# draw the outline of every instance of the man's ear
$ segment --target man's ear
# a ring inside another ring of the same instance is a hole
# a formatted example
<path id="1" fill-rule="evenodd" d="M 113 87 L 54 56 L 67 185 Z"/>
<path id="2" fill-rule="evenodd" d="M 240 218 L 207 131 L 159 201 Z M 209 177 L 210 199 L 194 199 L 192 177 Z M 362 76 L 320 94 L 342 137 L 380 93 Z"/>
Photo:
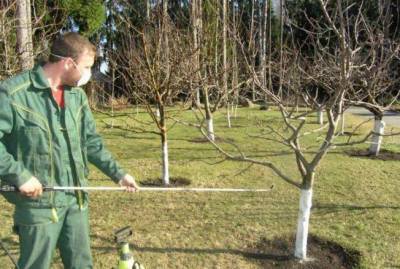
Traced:
<path id="1" fill-rule="evenodd" d="M 74 67 L 74 63 L 73 65 L 72 60 L 71 58 L 66 58 L 62 60 L 64 61 L 63 62 L 65 70 L 69 71 L 70 69 Z"/>

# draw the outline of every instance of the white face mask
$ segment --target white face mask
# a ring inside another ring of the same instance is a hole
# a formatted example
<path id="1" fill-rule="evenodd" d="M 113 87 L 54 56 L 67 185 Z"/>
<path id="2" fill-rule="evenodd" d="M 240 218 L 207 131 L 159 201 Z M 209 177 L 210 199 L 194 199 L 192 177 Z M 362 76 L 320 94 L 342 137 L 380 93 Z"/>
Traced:
<path id="1" fill-rule="evenodd" d="M 92 74 L 90 69 L 85 68 L 82 73 L 73 59 L 72 60 L 72 61 L 76 68 L 80 74 L 81 76 L 77 83 L 76 87 L 80 87 L 88 83 L 90 79 Z M 51 53 L 53 55 L 60 58 L 69 58 L 67 57 L 66 57 L 58 55 Z"/>
<path id="2" fill-rule="evenodd" d="M 84 85 L 88 83 L 90 79 L 92 74 L 91 75 L 91 70 L 86 68 L 82 71 L 84 72 L 82 74 L 81 71 L 77 68 L 81 75 L 81 77 L 77 83 L 78 88 L 79 87 Z"/>

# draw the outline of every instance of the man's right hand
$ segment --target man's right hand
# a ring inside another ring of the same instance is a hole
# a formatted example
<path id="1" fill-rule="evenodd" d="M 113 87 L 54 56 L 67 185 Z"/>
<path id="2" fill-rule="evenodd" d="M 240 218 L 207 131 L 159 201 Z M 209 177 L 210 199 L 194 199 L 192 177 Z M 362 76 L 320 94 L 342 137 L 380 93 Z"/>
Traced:
<path id="1" fill-rule="evenodd" d="M 32 176 L 28 181 L 19 187 L 19 190 L 21 194 L 29 197 L 35 198 L 42 195 L 43 189 L 41 184 L 36 177 Z"/>

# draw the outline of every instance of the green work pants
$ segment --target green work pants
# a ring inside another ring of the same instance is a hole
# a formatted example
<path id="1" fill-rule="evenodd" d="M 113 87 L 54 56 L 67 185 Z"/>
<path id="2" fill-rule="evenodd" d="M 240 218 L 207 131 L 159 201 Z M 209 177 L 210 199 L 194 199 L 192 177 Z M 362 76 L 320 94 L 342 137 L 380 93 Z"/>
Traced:
<path id="1" fill-rule="evenodd" d="M 80 209 L 76 199 L 73 194 L 68 195 L 68 204 L 64 207 L 57 208 L 58 221 L 54 222 L 54 213 L 51 209 L 47 209 L 22 208 L 16 207 L 14 215 L 15 229 L 19 236 L 20 246 L 20 256 L 18 262 L 20 269 L 49 269 L 56 248 L 60 249 L 60 255 L 65 269 L 84 269 L 93 268 L 92 259 L 90 248 L 88 210 L 87 206 Z"/>

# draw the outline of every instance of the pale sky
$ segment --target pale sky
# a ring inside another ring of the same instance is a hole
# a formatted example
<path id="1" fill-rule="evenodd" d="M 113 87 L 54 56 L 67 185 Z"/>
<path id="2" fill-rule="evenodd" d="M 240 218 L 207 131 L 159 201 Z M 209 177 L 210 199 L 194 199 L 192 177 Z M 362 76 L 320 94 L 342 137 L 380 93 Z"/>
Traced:
<path id="1" fill-rule="evenodd" d="M 280 0 L 272 0 L 273 10 L 277 17 L 278 15 L 279 17 L 280 11 Z"/>

